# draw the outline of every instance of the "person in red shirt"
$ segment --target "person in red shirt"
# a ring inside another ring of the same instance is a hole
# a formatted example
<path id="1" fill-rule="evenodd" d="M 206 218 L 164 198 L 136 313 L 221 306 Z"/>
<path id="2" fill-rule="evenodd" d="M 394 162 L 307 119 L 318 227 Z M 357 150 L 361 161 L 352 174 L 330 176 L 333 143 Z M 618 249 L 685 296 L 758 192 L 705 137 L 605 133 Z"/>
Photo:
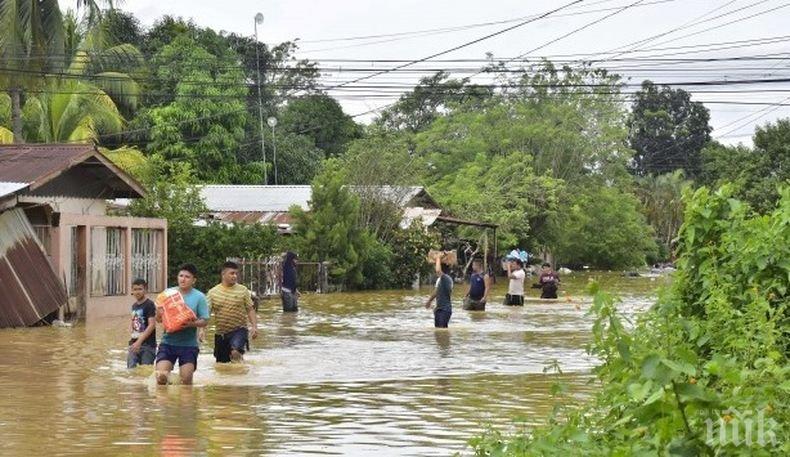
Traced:
<path id="1" fill-rule="evenodd" d="M 543 263 L 538 282 L 531 287 L 542 289 L 541 298 L 544 299 L 554 299 L 558 298 L 557 293 L 560 281 L 558 274 L 554 272 L 549 263 Z"/>

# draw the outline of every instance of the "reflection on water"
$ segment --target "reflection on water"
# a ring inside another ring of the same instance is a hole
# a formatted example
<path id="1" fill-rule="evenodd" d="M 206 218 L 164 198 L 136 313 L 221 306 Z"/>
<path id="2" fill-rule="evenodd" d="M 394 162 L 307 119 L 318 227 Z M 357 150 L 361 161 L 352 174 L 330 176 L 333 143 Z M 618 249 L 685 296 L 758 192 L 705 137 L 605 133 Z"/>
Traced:
<path id="1" fill-rule="evenodd" d="M 580 308 L 565 302 L 511 308 L 500 305 L 504 285 L 500 282 L 486 312 L 466 312 L 456 305 L 448 330 L 434 330 L 431 312 L 421 307 L 429 290 L 341 294 L 304 297 L 299 315 L 280 313 L 278 301 L 263 301 L 260 317 L 260 333 L 243 365 L 214 366 L 211 346 L 202 346 L 194 386 L 155 386 L 151 368 L 125 369 L 126 319 L 72 328 L 43 328 L 0 331 L 0 447 L 1 455 L 135 455 L 170 456 L 259 454 L 264 455 L 448 455 L 465 449 L 465 441 L 487 423 L 508 427 L 516 416 L 531 424 L 542 423 L 552 406 L 548 393 L 556 375 L 542 374 L 543 367 L 556 358 L 565 373 L 560 376 L 580 398 L 589 392 L 589 369 L 595 362 L 582 350 L 589 337 L 590 318 L 585 315 L 590 300 L 582 292 L 587 277 L 564 277 L 566 290 Z M 656 281 L 603 275 L 603 287 L 622 293 L 624 312 L 633 314 L 649 305 Z"/>

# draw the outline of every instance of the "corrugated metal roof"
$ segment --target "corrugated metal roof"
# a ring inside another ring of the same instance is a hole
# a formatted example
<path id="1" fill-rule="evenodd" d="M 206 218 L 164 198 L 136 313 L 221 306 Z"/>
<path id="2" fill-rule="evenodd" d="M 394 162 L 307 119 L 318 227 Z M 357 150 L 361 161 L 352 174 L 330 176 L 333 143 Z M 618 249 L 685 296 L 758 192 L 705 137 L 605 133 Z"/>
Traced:
<path id="1" fill-rule="evenodd" d="M 29 183 L 30 191 L 42 192 L 48 195 L 57 195 L 72 196 L 73 192 L 81 193 L 77 196 L 90 197 L 96 194 L 118 197 L 141 197 L 144 193 L 142 186 L 133 178 L 121 170 L 99 152 L 92 144 L 16 144 L 14 145 L 0 145 L 0 182 Z M 111 189 L 113 195 L 107 195 L 106 189 Z"/>
<path id="2" fill-rule="evenodd" d="M 200 187 L 200 192 L 208 209 L 212 212 L 287 212 L 291 206 L 296 205 L 306 210 L 311 196 L 311 185 L 279 186 L 247 185 L 205 185 Z"/>
<path id="3" fill-rule="evenodd" d="M 17 145 L 6 145 L 0 146 L 0 181 L 23 182 L 32 183 L 45 176 L 68 168 L 74 163 L 89 156 L 95 152 L 94 146 L 87 144 L 46 145 L 38 144 L 19 144 Z"/>
<path id="4" fill-rule="evenodd" d="M 232 212 L 216 212 L 210 213 L 214 218 L 225 222 L 242 223 L 248 223 L 252 224 L 256 223 L 267 224 L 290 224 L 292 219 L 288 212 L 277 212 L 273 211 L 269 212 L 252 212 L 234 211 Z"/>
<path id="5" fill-rule="evenodd" d="M 13 194 L 19 191 L 28 187 L 29 183 L 10 182 L 6 182 L 0 181 L 0 198 L 9 195 Z"/>
<path id="6" fill-rule="evenodd" d="M 311 186 L 307 185 L 274 186 L 268 185 L 205 185 L 200 187 L 200 192 L 208 209 L 212 212 L 288 212 L 291 206 L 296 205 L 306 210 L 311 199 Z M 400 206 L 406 206 L 416 197 L 424 194 L 429 203 L 434 203 L 423 187 L 419 186 L 354 186 L 350 188 L 360 194 L 366 194 L 387 199 Z"/>
<path id="7" fill-rule="evenodd" d="M 66 291 L 46 256 L 30 224 L 22 210 L 17 209 L 0 214 L 0 328 L 26 326 L 33 325 L 54 311 L 67 300 Z"/>

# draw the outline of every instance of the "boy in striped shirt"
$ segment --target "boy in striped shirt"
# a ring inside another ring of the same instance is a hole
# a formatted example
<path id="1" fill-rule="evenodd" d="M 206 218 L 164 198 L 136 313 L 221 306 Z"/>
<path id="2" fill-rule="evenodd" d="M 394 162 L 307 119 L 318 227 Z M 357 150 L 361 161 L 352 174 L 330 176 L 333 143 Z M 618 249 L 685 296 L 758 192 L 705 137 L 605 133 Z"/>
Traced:
<path id="1" fill-rule="evenodd" d="M 254 309 L 250 291 L 244 286 L 238 283 L 238 273 L 239 267 L 236 263 L 228 261 L 222 265 L 221 282 L 207 293 L 207 297 L 215 322 L 214 354 L 217 363 L 239 362 L 249 344 L 249 338 L 255 339 L 257 335 L 257 317 Z M 247 326 L 248 322 L 251 324 L 249 330 Z"/>

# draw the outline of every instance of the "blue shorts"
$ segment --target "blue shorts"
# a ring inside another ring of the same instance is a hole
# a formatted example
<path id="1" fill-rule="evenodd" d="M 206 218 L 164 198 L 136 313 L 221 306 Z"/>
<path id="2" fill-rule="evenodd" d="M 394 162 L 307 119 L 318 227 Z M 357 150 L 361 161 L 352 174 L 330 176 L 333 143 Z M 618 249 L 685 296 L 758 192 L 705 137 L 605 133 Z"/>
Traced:
<path id="1" fill-rule="evenodd" d="M 435 328 L 447 328 L 449 323 L 450 318 L 453 312 L 449 310 L 437 309 L 434 311 L 435 323 Z"/>
<path id="2" fill-rule="evenodd" d="M 197 360 L 199 351 L 199 347 L 185 346 L 177 346 L 161 343 L 156 356 L 156 362 L 166 360 L 175 365 L 176 361 L 178 361 L 180 366 L 187 364 L 192 364 L 197 368 Z"/>
<path id="3" fill-rule="evenodd" d="M 134 368 L 138 365 L 153 365 L 155 359 L 156 347 L 146 344 L 142 344 L 139 352 L 135 353 L 131 351 L 131 348 L 128 349 L 127 358 L 127 368 Z"/>

